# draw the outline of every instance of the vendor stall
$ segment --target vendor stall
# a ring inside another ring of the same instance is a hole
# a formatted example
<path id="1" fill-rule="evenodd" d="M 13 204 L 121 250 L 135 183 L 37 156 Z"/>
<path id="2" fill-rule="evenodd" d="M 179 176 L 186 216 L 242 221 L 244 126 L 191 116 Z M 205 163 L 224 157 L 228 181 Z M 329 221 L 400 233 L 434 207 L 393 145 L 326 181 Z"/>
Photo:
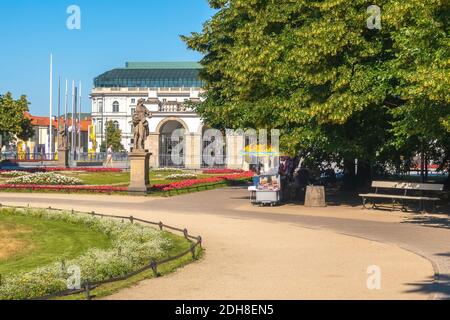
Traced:
<path id="1" fill-rule="evenodd" d="M 259 178 L 259 182 L 255 189 L 256 189 L 256 197 L 253 201 L 254 204 L 265 205 L 267 204 L 273 206 L 279 204 L 281 200 L 281 183 L 279 175 L 260 175 Z"/>

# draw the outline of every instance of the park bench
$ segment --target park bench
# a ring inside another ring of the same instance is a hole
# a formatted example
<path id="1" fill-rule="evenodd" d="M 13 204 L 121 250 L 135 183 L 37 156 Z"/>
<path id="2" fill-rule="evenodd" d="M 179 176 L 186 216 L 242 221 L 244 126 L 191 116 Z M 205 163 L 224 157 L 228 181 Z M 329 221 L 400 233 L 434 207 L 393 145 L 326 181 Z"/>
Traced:
<path id="1" fill-rule="evenodd" d="M 420 205 L 419 211 L 424 211 L 424 202 L 432 202 L 434 211 L 436 207 L 436 202 L 441 200 L 439 197 L 423 195 L 426 193 L 437 192 L 441 192 L 445 189 L 443 184 L 412 183 L 406 182 L 375 181 L 373 181 L 372 188 L 375 188 L 375 193 L 362 194 L 358 195 L 363 198 L 363 208 L 367 210 L 367 204 L 368 200 L 372 200 L 373 208 L 377 208 L 376 199 L 388 199 L 392 201 L 392 211 L 395 211 L 396 206 L 398 203 L 403 211 L 407 211 L 406 203 L 410 201 L 417 201 Z"/>

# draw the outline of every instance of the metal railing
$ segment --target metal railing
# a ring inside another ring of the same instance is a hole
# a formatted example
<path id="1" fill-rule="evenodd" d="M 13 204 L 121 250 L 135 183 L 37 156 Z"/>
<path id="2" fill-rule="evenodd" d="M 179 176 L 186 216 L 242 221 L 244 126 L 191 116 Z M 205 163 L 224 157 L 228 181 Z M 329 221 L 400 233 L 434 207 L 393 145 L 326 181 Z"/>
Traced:
<path id="1" fill-rule="evenodd" d="M 202 249 L 203 240 L 201 236 L 194 236 L 190 235 L 187 229 L 182 229 L 167 225 L 162 222 L 154 222 L 141 219 L 130 216 L 111 215 L 99 214 L 93 211 L 91 212 L 86 212 L 71 210 L 56 209 L 51 207 L 47 208 L 33 208 L 29 206 L 11 206 L 0 204 L 0 208 L 22 209 L 29 210 L 44 210 L 60 212 L 69 212 L 72 214 L 80 214 L 89 215 L 93 217 L 116 219 L 122 220 L 123 223 L 128 220 L 131 224 L 140 223 L 158 227 L 162 231 L 165 229 L 182 233 L 185 239 L 191 243 L 190 248 L 182 252 L 175 256 L 168 257 L 159 261 L 153 260 L 149 262 L 146 266 L 122 276 L 100 281 L 93 281 L 85 280 L 81 289 L 67 290 L 62 291 L 49 295 L 31 299 L 34 300 L 45 300 L 85 293 L 86 301 L 96 297 L 91 295 L 91 291 L 105 284 L 121 281 L 123 281 L 149 270 L 151 269 L 155 278 L 162 276 L 158 271 L 158 267 L 191 254 L 193 260 L 197 260 L 197 250 L 198 248 Z"/>

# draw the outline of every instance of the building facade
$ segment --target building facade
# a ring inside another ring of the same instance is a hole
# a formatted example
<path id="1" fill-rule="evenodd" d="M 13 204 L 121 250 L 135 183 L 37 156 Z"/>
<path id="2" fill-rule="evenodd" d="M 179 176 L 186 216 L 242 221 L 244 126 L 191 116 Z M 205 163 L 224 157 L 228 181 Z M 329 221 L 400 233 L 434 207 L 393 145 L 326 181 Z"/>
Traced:
<path id="1" fill-rule="evenodd" d="M 152 112 L 152 116 L 149 120 L 150 135 L 146 143 L 147 149 L 152 153 L 151 162 L 151 167 L 179 167 L 191 169 L 199 169 L 211 162 L 202 155 L 204 144 L 202 137 L 205 127 L 201 119 L 192 109 L 192 105 L 201 101 L 202 88 L 202 81 L 198 78 L 201 67 L 198 63 L 185 62 L 159 63 L 133 63 L 127 62 L 126 67 L 111 70 L 95 78 L 93 90 L 91 94 L 93 124 L 96 129 L 96 138 L 98 147 L 107 139 L 105 135 L 106 122 L 112 121 L 122 132 L 122 144 L 128 152 L 133 147 L 133 128 L 132 117 L 139 99 L 145 99 L 147 108 Z M 236 157 L 229 157 L 216 166 L 226 166 L 232 168 L 242 168 L 242 162 Z M 181 155 L 181 161 L 173 161 L 172 153 L 176 149 Z M 182 137 L 174 140 L 173 135 L 175 129 L 182 133 Z M 228 137 L 227 142 L 229 146 L 234 146 L 232 137 Z"/>

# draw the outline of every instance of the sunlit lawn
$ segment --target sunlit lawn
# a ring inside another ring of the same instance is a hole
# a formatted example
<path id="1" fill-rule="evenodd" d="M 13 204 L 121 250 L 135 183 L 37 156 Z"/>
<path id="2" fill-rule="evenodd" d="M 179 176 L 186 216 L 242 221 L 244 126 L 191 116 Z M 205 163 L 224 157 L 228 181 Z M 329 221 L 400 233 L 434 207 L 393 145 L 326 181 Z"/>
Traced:
<path id="1" fill-rule="evenodd" d="M 78 257 L 90 248 L 108 248 L 111 244 L 111 240 L 104 234 L 96 232 L 84 226 L 72 224 L 61 221 L 56 221 L 18 215 L 13 215 L 0 210 L 0 275 L 15 274 L 32 270 L 37 267 L 46 265 L 57 261 L 62 258 L 67 259 Z"/>
<path id="2" fill-rule="evenodd" d="M 129 172 L 122 172 L 118 173 L 104 172 L 93 173 L 81 172 L 65 172 L 61 174 L 76 177 L 82 180 L 85 185 L 106 185 L 127 186 L 129 183 L 130 176 Z M 165 184 L 183 180 L 169 180 L 165 178 L 172 174 L 185 173 L 189 172 L 173 170 L 175 171 L 151 171 L 150 176 L 150 181 L 152 185 L 161 184 Z M 204 178 L 211 177 L 211 175 L 200 174 L 196 174 L 198 179 Z"/>

